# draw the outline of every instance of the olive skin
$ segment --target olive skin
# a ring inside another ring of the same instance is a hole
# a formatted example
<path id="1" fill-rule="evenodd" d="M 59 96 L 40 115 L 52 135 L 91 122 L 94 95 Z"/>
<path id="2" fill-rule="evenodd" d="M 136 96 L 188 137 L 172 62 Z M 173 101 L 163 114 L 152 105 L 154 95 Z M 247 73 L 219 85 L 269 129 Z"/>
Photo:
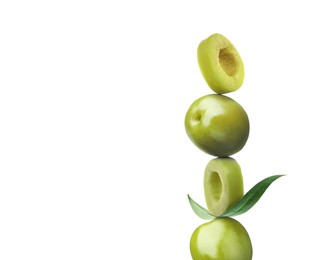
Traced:
<path id="1" fill-rule="evenodd" d="M 246 112 L 241 105 L 232 99 L 223 95 L 215 94 L 211 94 L 202 97 L 193 102 L 186 114 L 185 119 L 185 128 L 188 136 L 195 145 L 203 151 L 211 155 L 219 157 L 228 157 L 240 151 L 246 143 L 249 136 L 249 132 L 250 126 L 248 117 Z"/>
<path id="2" fill-rule="evenodd" d="M 191 255 L 193 260 L 251 260 L 253 252 L 250 238 L 246 230 L 239 222 L 234 219 L 230 218 L 216 218 L 216 219 L 201 225 L 194 231 L 191 237 L 190 244 L 190 249 Z"/>

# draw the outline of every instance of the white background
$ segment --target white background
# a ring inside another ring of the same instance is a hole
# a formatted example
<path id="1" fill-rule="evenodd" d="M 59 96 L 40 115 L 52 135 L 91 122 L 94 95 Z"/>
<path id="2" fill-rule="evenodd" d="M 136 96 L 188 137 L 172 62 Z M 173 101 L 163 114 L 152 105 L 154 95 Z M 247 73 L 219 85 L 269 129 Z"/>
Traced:
<path id="1" fill-rule="evenodd" d="M 197 64 L 196 49 L 200 41 L 217 31 L 231 40 L 241 54 L 246 70 L 245 82 L 240 90 L 228 95 L 245 107 L 251 122 L 251 132 L 246 147 L 233 157 L 242 165 L 246 191 L 263 178 L 275 174 L 289 174 L 273 183 L 254 208 L 237 218 L 246 228 L 252 239 L 255 260 L 286 259 L 306 259 L 308 254 L 307 235 L 309 228 L 307 212 L 308 198 L 308 109 L 308 15 L 305 1 L 172 1 L 123 1 L 11 1 L 0 2 L 0 260 L 41 259 L 116 259 L 190 259 L 189 240 L 194 229 L 203 222 L 191 211 L 186 197 L 187 193 L 203 204 L 203 170 L 212 157 L 200 151 L 191 143 L 184 130 L 184 116 L 191 103 L 200 96 L 212 93 L 202 77 Z"/>

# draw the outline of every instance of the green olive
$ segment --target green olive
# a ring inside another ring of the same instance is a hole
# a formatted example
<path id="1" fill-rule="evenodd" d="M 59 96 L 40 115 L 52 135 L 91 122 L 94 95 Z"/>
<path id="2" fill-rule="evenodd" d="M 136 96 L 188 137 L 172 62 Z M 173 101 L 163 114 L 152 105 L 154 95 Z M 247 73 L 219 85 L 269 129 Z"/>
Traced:
<path id="1" fill-rule="evenodd" d="M 246 230 L 239 222 L 234 219 L 230 218 L 218 218 L 210 222 L 200 225 L 193 233 L 191 237 L 190 244 L 190 249 L 191 255 L 193 260 L 252 260 L 252 246 L 250 238 Z"/>
<path id="2" fill-rule="evenodd" d="M 198 52 L 198 61 L 201 72 L 209 86 L 212 90 L 219 94 L 222 94 L 238 90 L 241 86 L 244 80 L 244 66 L 241 58 L 238 52 L 231 42 L 227 38 L 220 34 L 217 33 L 210 36 L 199 44 L 197 54 Z"/>
<path id="3" fill-rule="evenodd" d="M 207 164 L 204 175 L 204 190 L 206 202 L 208 209 L 210 213 L 216 216 L 220 216 L 230 207 L 235 203 L 242 197 L 244 193 L 243 180 L 242 174 L 240 166 L 237 161 L 231 158 L 217 158 L 213 159 Z"/>
<path id="4" fill-rule="evenodd" d="M 236 153 L 241 150 L 246 143 L 249 135 L 249 120 L 247 114 L 240 104 L 228 97 L 216 94 L 212 94 L 201 97 L 192 103 L 186 114 L 185 121 L 185 128 L 188 135 L 191 140 L 195 145 L 208 154 L 220 157 L 227 157 Z"/>

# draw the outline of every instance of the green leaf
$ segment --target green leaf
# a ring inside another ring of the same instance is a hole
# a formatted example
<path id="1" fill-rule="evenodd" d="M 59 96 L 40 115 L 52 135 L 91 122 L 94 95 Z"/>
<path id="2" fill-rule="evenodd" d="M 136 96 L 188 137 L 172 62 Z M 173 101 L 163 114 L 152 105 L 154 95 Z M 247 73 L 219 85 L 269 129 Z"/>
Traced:
<path id="1" fill-rule="evenodd" d="M 275 175 L 267 178 L 266 178 L 258 183 L 250 190 L 237 202 L 226 211 L 222 216 L 223 217 L 227 217 L 236 216 L 242 214 L 246 212 L 254 206 L 262 196 L 268 187 L 276 180 L 285 175 Z"/>
<path id="2" fill-rule="evenodd" d="M 188 195 L 189 202 L 193 210 L 197 216 L 205 220 L 211 220 L 216 218 L 216 217 L 209 213 L 209 211 L 201 206 L 197 203 Z"/>

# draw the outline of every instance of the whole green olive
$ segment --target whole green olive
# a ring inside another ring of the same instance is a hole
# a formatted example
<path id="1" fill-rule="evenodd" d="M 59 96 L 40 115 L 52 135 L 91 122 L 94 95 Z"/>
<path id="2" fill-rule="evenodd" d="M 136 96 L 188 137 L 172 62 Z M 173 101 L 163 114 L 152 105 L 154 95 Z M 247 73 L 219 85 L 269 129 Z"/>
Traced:
<path id="1" fill-rule="evenodd" d="M 193 260 L 252 260 L 252 246 L 250 238 L 246 230 L 239 222 L 234 219 L 230 218 L 216 218 L 210 222 L 200 225 L 193 233 L 191 237 L 190 244 L 190 249 L 191 255 Z"/>
<path id="2" fill-rule="evenodd" d="M 193 102 L 186 114 L 185 121 L 185 128 L 188 135 L 191 140 L 195 145 L 208 154 L 220 157 L 227 157 L 236 153 L 242 149 L 246 143 L 249 135 L 249 120 L 246 112 L 239 103 L 228 97 L 216 94 L 211 94 L 202 97 Z"/>

